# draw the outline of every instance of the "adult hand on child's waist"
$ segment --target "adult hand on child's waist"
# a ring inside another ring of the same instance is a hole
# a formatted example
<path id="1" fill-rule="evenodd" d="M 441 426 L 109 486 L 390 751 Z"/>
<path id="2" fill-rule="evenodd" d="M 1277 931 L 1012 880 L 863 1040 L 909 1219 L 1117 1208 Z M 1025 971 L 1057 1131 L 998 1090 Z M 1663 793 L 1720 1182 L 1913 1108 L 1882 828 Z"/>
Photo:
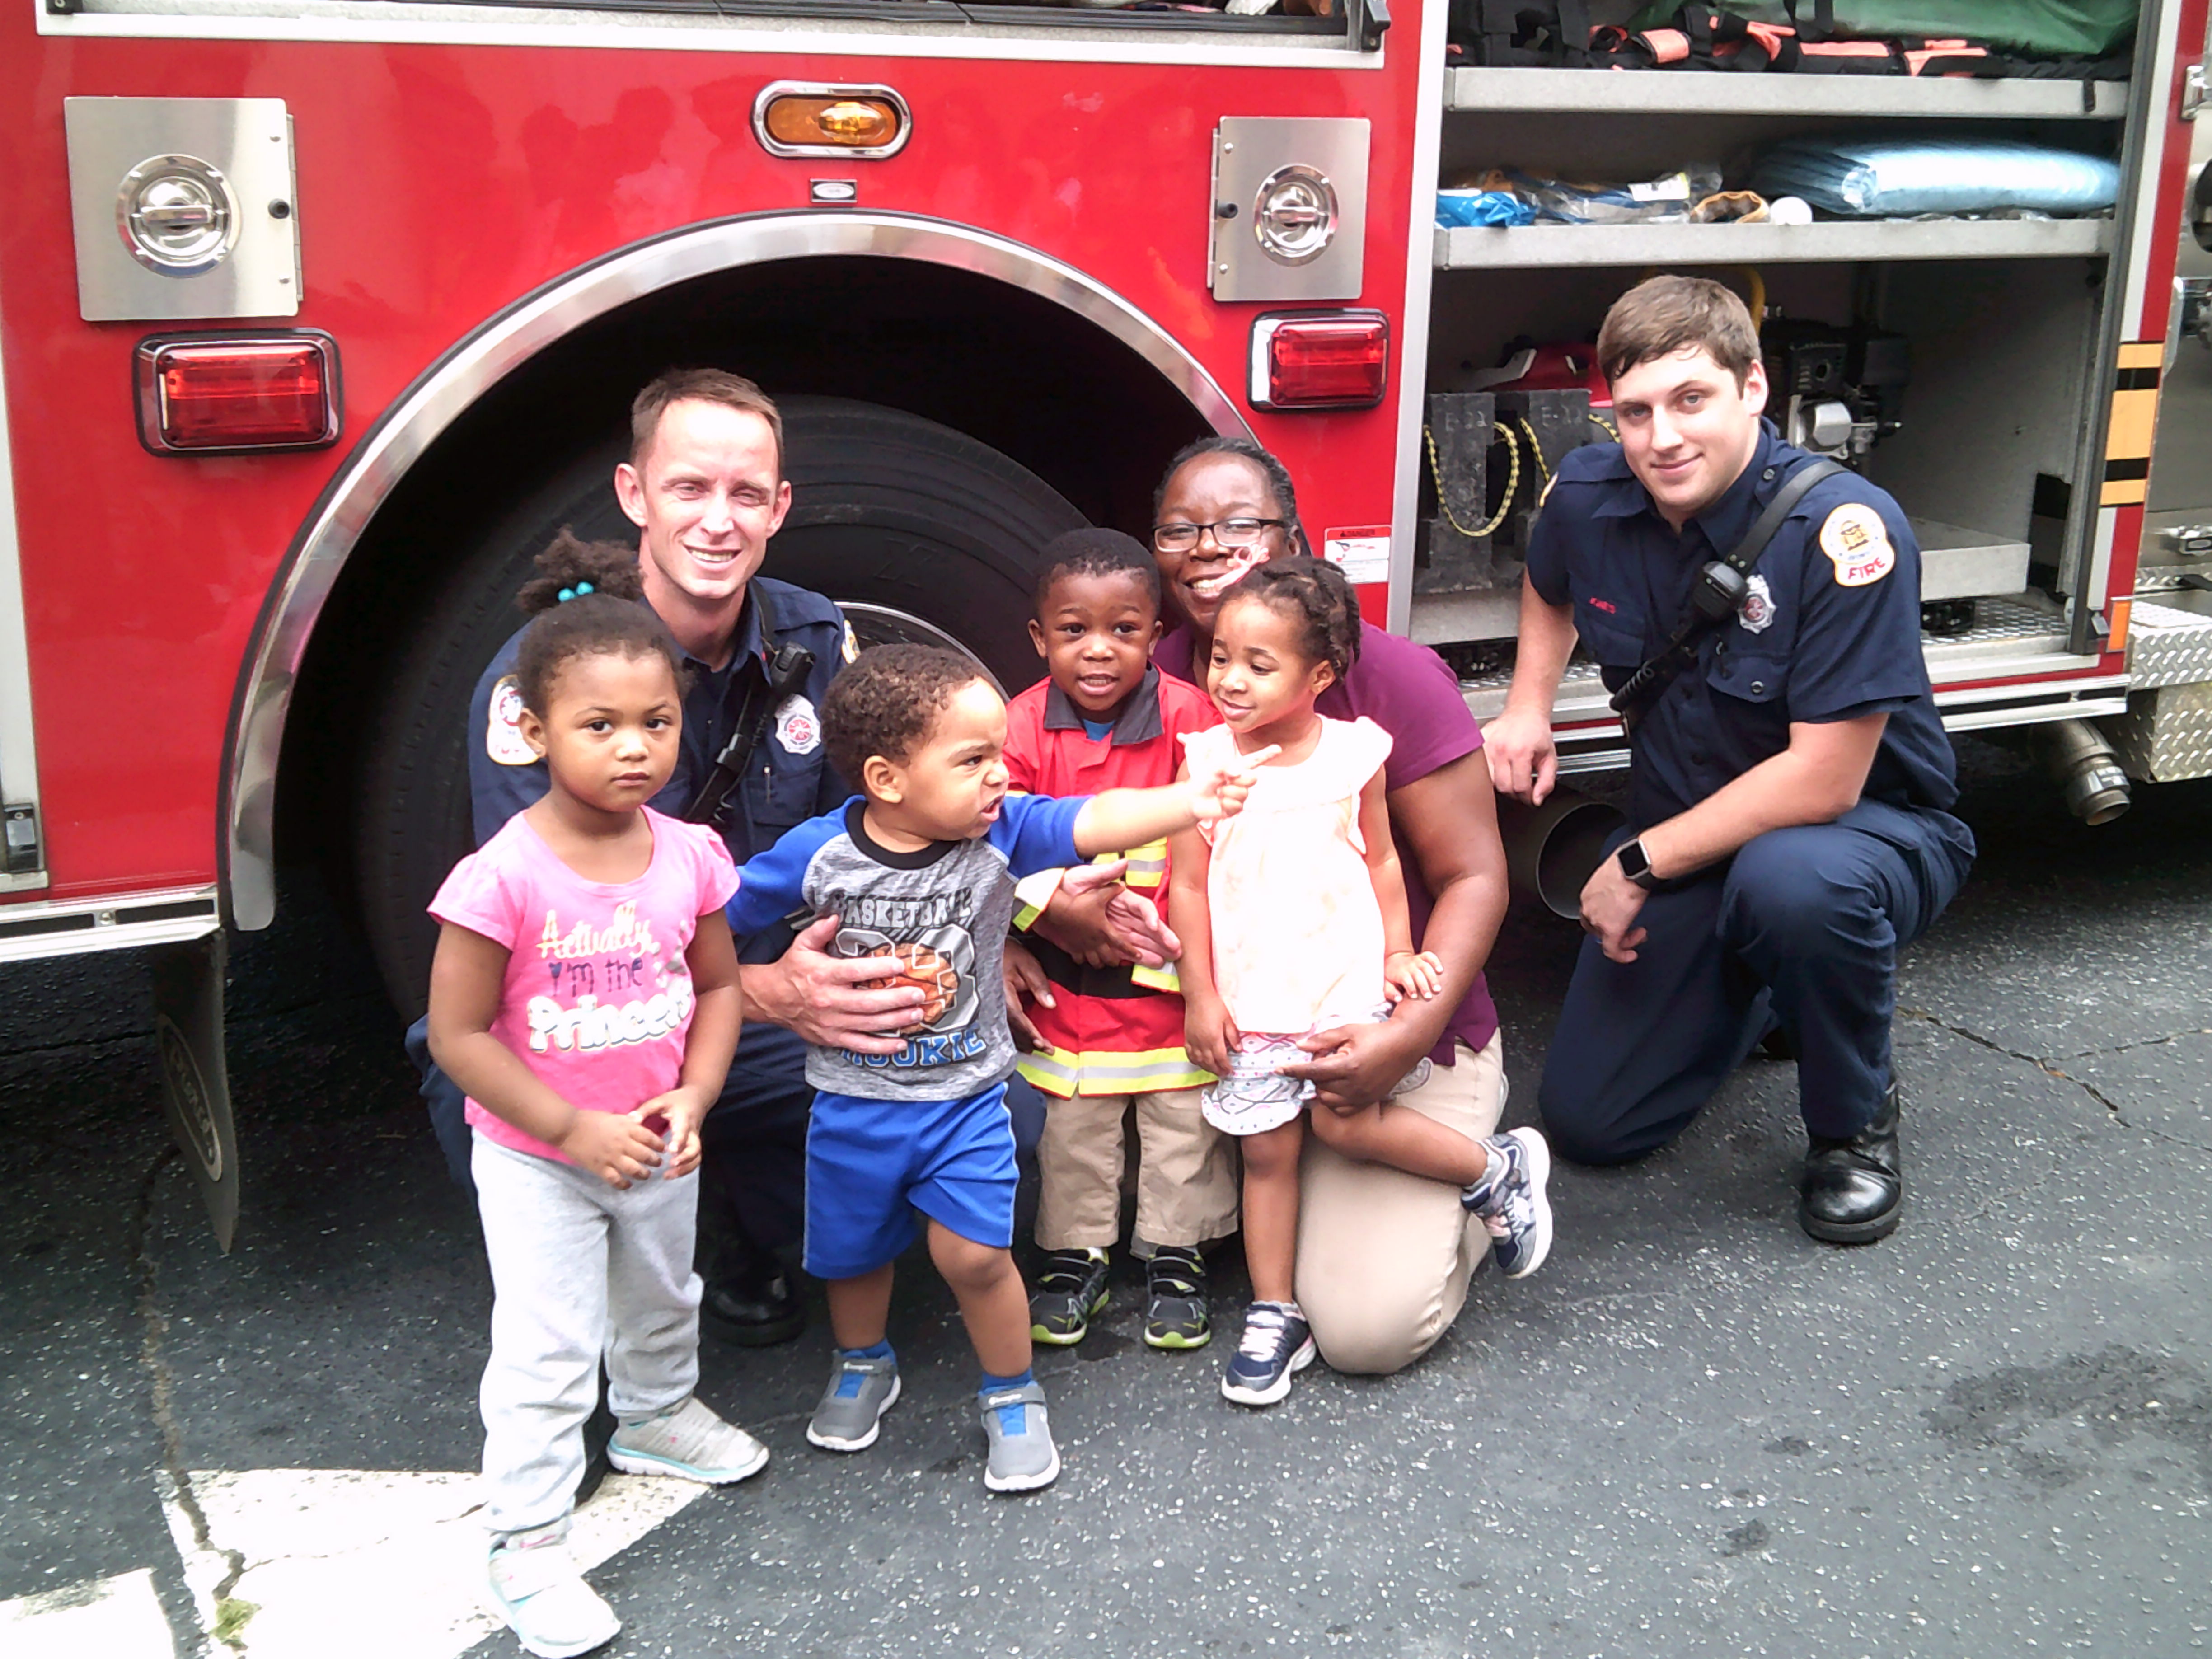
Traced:
<path id="1" fill-rule="evenodd" d="M 1314 1056 L 1310 1060 L 1282 1067 L 1283 1074 L 1311 1081 L 1317 1088 L 1314 1104 L 1340 1112 L 1356 1112 L 1380 1102 L 1417 1064 L 1431 1048 L 1413 1020 L 1405 1018 L 1331 1027 L 1299 1039 L 1298 1046 Z"/>
<path id="2" fill-rule="evenodd" d="M 896 1055 L 908 1046 L 905 1037 L 883 1035 L 912 1021 L 912 1012 L 927 1000 L 923 988 L 911 985 L 880 989 L 860 989 L 896 967 L 879 957 L 836 957 L 823 950 L 836 938 L 839 919 L 829 915 L 812 922 L 775 963 L 743 965 L 741 973 L 746 1017 L 784 1026 L 813 1044 L 866 1054 Z"/>

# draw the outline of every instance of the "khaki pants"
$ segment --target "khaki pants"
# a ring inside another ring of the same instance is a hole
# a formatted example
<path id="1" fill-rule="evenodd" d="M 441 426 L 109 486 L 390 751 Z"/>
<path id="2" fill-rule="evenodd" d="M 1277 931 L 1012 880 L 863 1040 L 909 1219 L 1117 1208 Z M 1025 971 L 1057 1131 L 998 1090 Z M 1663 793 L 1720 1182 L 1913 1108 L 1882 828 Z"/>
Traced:
<path id="1" fill-rule="evenodd" d="M 1193 1247 L 1228 1235 L 1237 1229 L 1240 1191 L 1237 1163 L 1231 1141 L 1203 1121 L 1198 1089 L 1140 1094 L 1047 1097 L 1046 1122 L 1037 1150 L 1041 1195 L 1035 1234 L 1038 1246 L 1048 1250 L 1111 1247 L 1119 1242 L 1124 1160 L 1124 1118 L 1133 1105 L 1139 1143 L 1136 1233 L 1149 1244 Z"/>
<path id="2" fill-rule="evenodd" d="M 1479 1218 L 1462 1210 L 1459 1188 L 1381 1165 L 1349 1161 L 1309 1134 L 1303 1152 L 1296 1291 L 1324 1360 L 1339 1372 L 1386 1375 L 1400 1370 L 1432 1346 L 1463 1307 L 1472 1273 L 1490 1248 L 1490 1236 Z M 1501 1040 L 1495 1035 L 1480 1054 L 1459 1043 L 1453 1065 L 1437 1066 L 1428 1084 L 1397 1101 L 1477 1139 L 1494 1133 L 1502 1114 L 1504 1090 Z"/>

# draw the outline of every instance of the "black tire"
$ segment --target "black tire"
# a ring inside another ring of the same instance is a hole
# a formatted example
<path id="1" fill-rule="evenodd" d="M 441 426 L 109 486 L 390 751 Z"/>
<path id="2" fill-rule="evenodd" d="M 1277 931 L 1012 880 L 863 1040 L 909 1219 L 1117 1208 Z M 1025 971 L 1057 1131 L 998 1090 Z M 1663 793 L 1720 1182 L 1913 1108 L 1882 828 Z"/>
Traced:
<path id="1" fill-rule="evenodd" d="M 890 408 L 841 399 L 793 396 L 781 401 L 794 507 L 771 546 L 766 574 L 872 610 L 854 618 L 863 641 L 943 635 L 969 650 L 1010 690 L 1033 682 L 1038 665 L 1026 633 L 1035 553 L 1053 537 L 1086 522 L 1050 485 L 995 450 L 943 426 Z M 625 445 L 616 437 L 557 468 L 474 547 L 458 550 L 450 577 L 429 600 L 389 685 L 368 710 L 370 742 L 361 773 L 356 817 L 359 902 L 378 966 L 394 1003 L 410 1018 L 423 1011 L 434 930 L 423 908 L 453 863 L 473 845 L 465 731 L 470 696 L 483 669 L 521 621 L 512 604 L 535 556 L 563 525 L 586 539 L 632 539 L 636 532 L 618 508 L 610 481 Z"/>

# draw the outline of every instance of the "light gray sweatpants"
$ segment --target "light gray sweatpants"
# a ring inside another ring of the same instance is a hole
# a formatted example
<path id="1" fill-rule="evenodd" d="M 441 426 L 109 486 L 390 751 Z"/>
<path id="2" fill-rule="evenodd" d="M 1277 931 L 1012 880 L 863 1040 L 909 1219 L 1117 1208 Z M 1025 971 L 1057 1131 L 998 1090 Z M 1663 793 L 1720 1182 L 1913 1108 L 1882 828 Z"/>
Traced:
<path id="1" fill-rule="evenodd" d="M 610 1380 L 609 1407 L 618 1419 L 651 1415 L 683 1402 L 696 1387 L 700 1279 L 691 1272 L 698 1188 L 696 1177 L 649 1179 L 622 1190 L 574 1166 L 506 1148 L 477 1133 L 471 1163 L 495 1292 L 490 1357 L 481 1384 L 486 1519 L 495 1534 L 529 1530 L 565 1518 L 585 1465 L 582 1430 L 595 1402 L 602 1354 Z"/>

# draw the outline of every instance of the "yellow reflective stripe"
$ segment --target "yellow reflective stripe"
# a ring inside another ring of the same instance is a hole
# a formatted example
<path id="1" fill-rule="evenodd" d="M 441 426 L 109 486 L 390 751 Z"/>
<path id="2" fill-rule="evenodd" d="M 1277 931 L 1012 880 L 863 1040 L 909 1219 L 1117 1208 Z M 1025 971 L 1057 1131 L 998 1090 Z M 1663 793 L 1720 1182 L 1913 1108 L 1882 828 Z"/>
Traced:
<path id="1" fill-rule="evenodd" d="M 1039 1091 L 1064 1099 L 1078 1093 L 1080 1069 L 1079 1058 L 1072 1052 L 1048 1048 L 1045 1050 L 1025 1054 L 1018 1060 L 1018 1072 Z"/>
<path id="2" fill-rule="evenodd" d="M 1087 1052 L 1075 1058 L 1081 1074 L 1078 1092 L 1093 1094 L 1154 1092 L 1202 1086 L 1213 1081 L 1212 1074 L 1194 1066 L 1182 1046 L 1135 1053 Z"/>
<path id="3" fill-rule="evenodd" d="M 1076 1095 L 1105 1095 L 1161 1092 L 1205 1086 L 1215 1080 L 1212 1074 L 1194 1066 L 1182 1046 L 1137 1053 L 1098 1052 L 1078 1054 L 1055 1048 L 1025 1054 L 1017 1061 L 1020 1074 L 1042 1091 L 1063 1099 Z"/>
<path id="4" fill-rule="evenodd" d="M 1017 929 L 1026 931 L 1057 894 L 1064 872 L 1058 869 L 1034 872 L 1016 884 L 1017 906 L 1012 924 Z"/>
<path id="5" fill-rule="evenodd" d="M 1127 851 L 1098 854 L 1090 861 L 1101 866 L 1127 860 L 1128 867 L 1123 878 L 1125 885 L 1136 888 L 1158 888 L 1164 880 L 1167 866 L 1167 844 L 1164 838 Z"/>
<path id="6" fill-rule="evenodd" d="M 1133 984 L 1152 989 L 1173 994 L 1180 994 L 1179 973 L 1176 963 L 1170 962 L 1157 969 L 1140 963 L 1132 963 L 1129 972 Z"/>

